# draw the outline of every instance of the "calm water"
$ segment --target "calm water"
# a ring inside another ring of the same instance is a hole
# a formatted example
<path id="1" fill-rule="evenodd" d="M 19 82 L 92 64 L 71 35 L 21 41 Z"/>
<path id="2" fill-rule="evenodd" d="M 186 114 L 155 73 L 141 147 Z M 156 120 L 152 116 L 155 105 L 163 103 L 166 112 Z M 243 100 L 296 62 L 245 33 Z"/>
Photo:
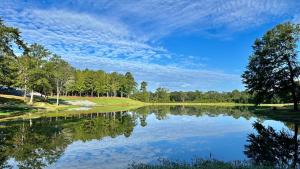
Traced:
<path id="1" fill-rule="evenodd" d="M 277 131 L 284 129 L 288 134 L 294 135 L 293 124 L 276 121 L 254 116 L 245 108 L 231 108 L 179 107 L 165 107 L 146 107 L 127 112 L 111 112 L 105 113 L 79 114 L 70 116 L 45 118 L 0 123 L 1 127 L 0 151 L 0 165 L 3 166 L 17 168 L 21 167 L 34 168 L 107 168 L 111 169 L 116 168 L 127 168 L 129 164 L 133 162 L 154 163 L 160 158 L 165 158 L 175 160 L 183 160 L 188 161 L 196 157 L 206 158 L 213 158 L 226 161 L 241 160 L 250 160 L 245 153 L 245 146 L 250 144 L 247 140 L 248 135 L 252 133 L 257 134 L 252 125 L 255 121 L 259 121 L 265 126 L 271 126 Z"/>

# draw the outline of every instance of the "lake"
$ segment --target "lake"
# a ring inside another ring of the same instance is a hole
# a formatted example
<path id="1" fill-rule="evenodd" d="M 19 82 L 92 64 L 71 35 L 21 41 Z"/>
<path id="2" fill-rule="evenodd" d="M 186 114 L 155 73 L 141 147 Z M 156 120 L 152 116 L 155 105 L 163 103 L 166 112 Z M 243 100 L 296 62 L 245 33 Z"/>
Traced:
<path id="1" fill-rule="evenodd" d="M 1 136 L 0 143 L 0 166 L 4 167 L 21 168 L 93 168 L 110 169 L 127 168 L 132 162 L 155 163 L 160 159 L 165 159 L 185 161 L 189 161 L 196 158 L 211 159 L 216 159 L 224 161 L 247 160 L 251 160 L 249 154 L 258 154 L 255 149 L 249 149 L 248 157 L 245 152 L 245 145 L 252 145 L 247 136 L 252 133 L 255 135 L 262 133 L 266 137 L 266 131 L 262 132 L 256 131 L 253 127 L 254 122 L 259 122 L 266 127 L 270 126 L 276 131 L 283 130 L 293 138 L 295 124 L 272 120 L 254 115 L 247 107 L 235 107 L 228 108 L 195 106 L 197 107 L 167 106 L 160 106 L 158 107 L 143 107 L 136 110 L 120 112 L 94 113 L 87 113 L 83 114 L 79 113 L 57 117 L 46 117 L 34 119 L 19 120 L 4 122 L 0 123 L 0 131 Z M 273 139 L 273 133 L 271 143 L 275 143 Z"/>

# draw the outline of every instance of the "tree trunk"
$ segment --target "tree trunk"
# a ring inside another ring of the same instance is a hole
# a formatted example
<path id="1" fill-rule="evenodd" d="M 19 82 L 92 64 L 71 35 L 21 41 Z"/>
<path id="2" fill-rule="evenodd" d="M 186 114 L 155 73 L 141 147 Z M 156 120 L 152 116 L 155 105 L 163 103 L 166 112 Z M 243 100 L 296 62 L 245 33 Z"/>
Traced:
<path id="1" fill-rule="evenodd" d="M 296 95 L 294 91 L 293 93 L 293 97 L 294 107 L 294 111 L 297 111 L 298 109 L 298 100 Z"/>
<path id="2" fill-rule="evenodd" d="M 292 86 L 292 94 L 294 106 L 294 111 L 297 111 L 298 109 L 298 99 L 296 93 L 296 88 L 297 86 L 294 80 L 295 76 L 293 68 L 291 62 L 288 57 L 285 57 L 286 62 L 287 62 L 290 73 L 290 82 Z"/>
<path id="3" fill-rule="evenodd" d="M 121 90 L 121 99 L 123 96 L 123 92 Z"/>
<path id="4" fill-rule="evenodd" d="M 94 93 L 92 89 L 91 93 L 91 97 L 93 97 L 93 93 Z"/>
<path id="5" fill-rule="evenodd" d="M 100 96 L 100 93 L 98 91 L 97 95 L 99 99 Z"/>
<path id="6" fill-rule="evenodd" d="M 58 82 L 57 83 L 57 100 L 56 105 L 59 106 L 59 98 L 60 92 Z"/>
<path id="7" fill-rule="evenodd" d="M 31 90 L 31 95 L 30 99 L 29 104 L 33 104 L 34 92 L 35 91 Z"/>
<path id="8" fill-rule="evenodd" d="M 107 91 L 106 93 L 106 97 L 109 97 L 109 95 Z"/>
<path id="9" fill-rule="evenodd" d="M 81 97 L 81 92 L 79 92 L 79 96 Z"/>
<path id="10" fill-rule="evenodd" d="M 27 86 L 25 84 L 24 91 L 24 101 L 26 101 L 27 95 Z"/>

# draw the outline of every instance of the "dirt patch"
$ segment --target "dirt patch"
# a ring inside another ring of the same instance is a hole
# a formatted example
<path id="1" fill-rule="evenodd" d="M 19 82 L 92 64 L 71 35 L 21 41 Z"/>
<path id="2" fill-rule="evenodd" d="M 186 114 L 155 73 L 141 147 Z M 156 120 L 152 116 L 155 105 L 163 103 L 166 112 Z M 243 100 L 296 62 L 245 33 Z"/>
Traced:
<path id="1" fill-rule="evenodd" d="M 96 103 L 86 100 L 78 100 L 74 101 L 66 101 L 66 104 L 80 106 L 89 107 L 96 106 Z"/>

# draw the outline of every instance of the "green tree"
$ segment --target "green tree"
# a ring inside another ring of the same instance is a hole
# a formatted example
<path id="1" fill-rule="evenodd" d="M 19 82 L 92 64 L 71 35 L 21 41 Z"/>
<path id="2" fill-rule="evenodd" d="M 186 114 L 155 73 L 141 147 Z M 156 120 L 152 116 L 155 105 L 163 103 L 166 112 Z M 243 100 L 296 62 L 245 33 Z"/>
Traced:
<path id="1" fill-rule="evenodd" d="M 70 80 L 73 73 L 73 69 L 70 64 L 62 59 L 61 58 L 60 56 L 56 55 L 54 55 L 50 60 L 49 64 L 51 71 L 52 76 L 55 83 L 56 89 L 57 100 L 56 104 L 59 105 L 59 100 L 60 94 L 63 88 L 69 80 Z"/>
<path id="2" fill-rule="evenodd" d="M 147 86 L 148 86 L 147 82 L 143 81 L 142 80 L 140 90 L 143 92 L 147 92 Z"/>
<path id="3" fill-rule="evenodd" d="M 136 87 L 136 85 L 137 85 L 133 76 L 130 72 L 126 72 L 125 75 L 125 84 L 124 91 L 126 94 L 128 98 L 132 93 Z"/>
<path id="4" fill-rule="evenodd" d="M 117 96 L 117 92 L 120 87 L 120 75 L 118 73 L 114 72 L 110 74 L 110 90 L 112 93 L 115 98 Z"/>
<path id="5" fill-rule="evenodd" d="M 16 28 L 6 26 L 1 18 L 0 19 L 0 84 L 9 86 L 13 84 L 13 78 L 14 80 L 16 70 L 12 68 L 16 63 L 16 55 L 13 46 L 18 46 L 24 53 L 28 50 L 25 44 L 21 39 L 20 33 L 18 29 Z"/>
<path id="6" fill-rule="evenodd" d="M 18 58 L 18 63 L 17 61 L 18 68 L 19 66 L 17 80 L 15 84 L 16 86 L 21 87 L 24 89 L 24 101 L 26 101 L 27 91 L 29 80 L 29 70 L 30 70 L 32 65 L 31 58 L 27 55 L 22 55 L 22 56 Z"/>
<path id="7" fill-rule="evenodd" d="M 147 82 L 143 82 L 145 81 L 141 82 L 139 91 L 135 92 L 133 96 L 131 97 L 133 98 L 140 101 L 145 102 L 149 102 L 150 96 L 149 92 L 147 90 Z"/>
<path id="8" fill-rule="evenodd" d="M 82 96 L 82 94 L 85 90 L 84 75 L 82 71 L 78 70 L 77 70 L 75 74 L 75 86 L 76 90 L 79 94 L 79 96 Z"/>
<path id="9" fill-rule="evenodd" d="M 97 94 L 97 97 L 100 97 L 101 92 L 102 94 L 106 92 L 105 83 L 106 85 L 106 75 L 104 71 L 98 70 L 100 71 L 96 71 L 96 79 L 94 79 L 95 81 L 95 90 Z"/>
<path id="10" fill-rule="evenodd" d="M 47 58 L 49 58 L 51 53 L 46 49 L 42 46 L 37 44 L 34 44 L 30 46 L 29 50 L 28 57 L 30 57 L 30 69 L 28 69 L 28 87 L 31 91 L 30 103 L 32 104 L 33 103 L 34 91 L 40 91 L 45 92 L 45 90 L 50 88 L 51 86 L 47 75 L 48 73 L 45 66 L 47 62 Z"/>
<path id="11" fill-rule="evenodd" d="M 293 101 L 294 105 L 294 110 L 298 110 L 298 99 L 297 95 L 298 91 L 298 85 L 296 85 L 296 81 L 299 76 L 299 65 L 297 55 L 297 43 L 299 39 L 300 26 L 295 24 L 289 23 L 284 23 L 277 26 L 269 31 L 260 39 L 256 40 L 253 46 L 253 53 L 250 57 L 249 62 L 247 69 L 242 76 L 243 77 L 243 81 L 246 85 L 246 87 L 250 93 L 254 95 L 256 103 L 260 103 L 271 100 L 272 98 L 277 97 L 284 99 L 288 98 L 288 101 Z"/>
<path id="12" fill-rule="evenodd" d="M 155 92 L 155 101 L 158 102 L 168 102 L 170 101 L 170 97 L 169 93 L 167 89 L 163 88 L 159 87 L 161 88 L 157 88 Z"/>

